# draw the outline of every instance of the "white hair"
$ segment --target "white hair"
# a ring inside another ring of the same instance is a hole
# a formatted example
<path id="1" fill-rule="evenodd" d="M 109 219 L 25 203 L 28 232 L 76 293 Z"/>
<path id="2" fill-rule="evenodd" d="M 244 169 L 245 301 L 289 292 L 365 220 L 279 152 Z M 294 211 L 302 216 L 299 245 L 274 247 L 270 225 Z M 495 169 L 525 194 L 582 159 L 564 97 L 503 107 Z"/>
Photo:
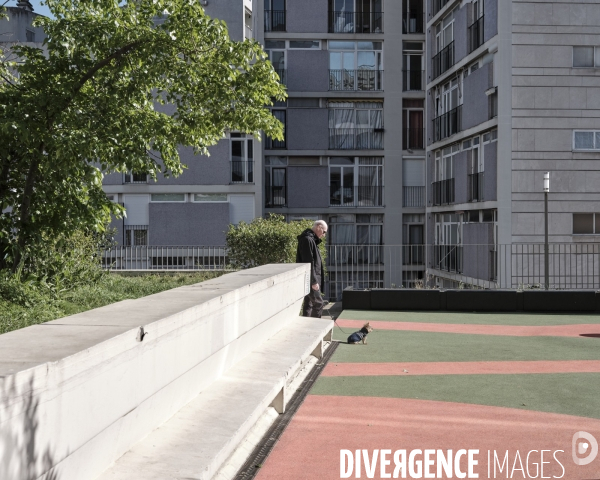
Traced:
<path id="1" fill-rule="evenodd" d="M 318 226 L 320 226 L 324 228 L 327 228 L 327 223 L 323 220 L 318 220 L 313 223 L 313 229 Z"/>

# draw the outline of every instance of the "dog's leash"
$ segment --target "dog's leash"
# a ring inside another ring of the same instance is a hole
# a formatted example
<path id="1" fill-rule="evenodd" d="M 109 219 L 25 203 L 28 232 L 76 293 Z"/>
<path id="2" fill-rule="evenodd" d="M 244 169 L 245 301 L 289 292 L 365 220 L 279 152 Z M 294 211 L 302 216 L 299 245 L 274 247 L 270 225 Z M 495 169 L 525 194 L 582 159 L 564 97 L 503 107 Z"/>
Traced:
<path id="1" fill-rule="evenodd" d="M 333 321 L 336 326 L 345 334 L 351 333 L 353 332 L 347 332 L 342 329 L 337 322 L 337 321 L 336 317 L 333 316 L 329 310 L 327 310 L 327 313 Z"/>

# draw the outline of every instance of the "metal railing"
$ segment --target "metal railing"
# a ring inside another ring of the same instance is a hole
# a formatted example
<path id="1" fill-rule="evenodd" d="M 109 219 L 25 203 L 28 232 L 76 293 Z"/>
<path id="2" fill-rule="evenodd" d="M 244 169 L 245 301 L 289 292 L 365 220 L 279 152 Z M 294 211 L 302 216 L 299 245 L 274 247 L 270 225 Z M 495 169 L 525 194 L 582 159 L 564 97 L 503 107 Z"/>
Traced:
<path id="1" fill-rule="evenodd" d="M 148 183 L 148 175 L 144 173 L 145 174 L 133 173 L 126 173 L 124 176 L 123 182 L 126 184 L 144 184 Z"/>
<path id="2" fill-rule="evenodd" d="M 424 12 L 420 11 L 412 10 L 407 11 L 403 12 L 403 34 L 424 33 Z"/>
<path id="3" fill-rule="evenodd" d="M 151 271 L 156 270 L 229 270 L 226 248 L 221 246 L 214 247 L 210 246 L 119 246 L 103 251 L 101 257 L 104 268 L 112 270 L 147 270 Z"/>
<path id="4" fill-rule="evenodd" d="M 329 91 L 379 91 L 383 90 L 383 70 L 357 69 L 359 70 L 337 69 L 329 69 Z"/>
<path id="5" fill-rule="evenodd" d="M 450 245 L 412 244 L 403 245 L 328 245 L 326 293 L 330 300 L 340 300 L 343 288 L 352 287 L 356 289 L 383 288 L 467 288 L 490 289 L 543 289 L 545 280 L 544 259 L 545 244 L 454 244 Z M 549 289 L 561 290 L 574 289 L 600 289 L 600 243 L 588 244 L 549 244 Z"/>
<path id="6" fill-rule="evenodd" d="M 282 207 L 287 205 L 286 186 L 267 186 L 265 189 L 265 207 Z"/>
<path id="7" fill-rule="evenodd" d="M 231 183 L 235 184 L 238 183 L 254 183 L 254 161 L 250 160 L 246 161 L 235 161 L 231 160 Z"/>
<path id="8" fill-rule="evenodd" d="M 432 15 L 435 16 L 445 5 L 451 1 L 452 0 L 432 0 Z"/>
<path id="9" fill-rule="evenodd" d="M 433 57 L 432 62 L 432 80 L 436 78 L 448 70 L 453 66 L 455 62 L 454 45 L 454 41 L 453 41 L 445 47 Z"/>
<path id="10" fill-rule="evenodd" d="M 265 32 L 286 32 L 286 10 L 264 10 L 265 18 L 264 24 Z"/>
<path id="11" fill-rule="evenodd" d="M 455 179 L 453 178 L 444 180 L 438 181 L 432 183 L 432 192 L 433 196 L 432 200 L 434 206 L 439 205 L 452 204 L 455 200 Z"/>
<path id="12" fill-rule="evenodd" d="M 425 207 L 425 186 L 403 186 L 403 207 Z"/>
<path id="13" fill-rule="evenodd" d="M 278 76 L 279 76 L 280 82 L 281 84 L 286 85 L 287 83 L 287 69 L 274 69 Z"/>
<path id="14" fill-rule="evenodd" d="M 383 33 L 383 12 L 379 11 L 373 12 L 333 11 L 329 10 L 329 33 Z"/>
<path id="15" fill-rule="evenodd" d="M 403 70 L 403 91 L 424 91 L 424 70 Z"/>
<path id="16" fill-rule="evenodd" d="M 355 207 L 381 207 L 384 205 L 383 192 L 384 186 L 355 186 L 342 188 L 340 185 L 330 185 L 330 206 Z"/>
<path id="17" fill-rule="evenodd" d="M 354 150 L 358 150 L 373 149 L 378 150 L 384 148 L 383 135 L 384 137 L 383 128 L 378 129 L 370 128 L 329 128 L 329 149 Z"/>
<path id="18" fill-rule="evenodd" d="M 424 129 L 421 127 L 416 127 L 412 128 L 403 128 L 403 150 L 412 149 L 425 149 L 424 134 Z"/>
<path id="19" fill-rule="evenodd" d="M 468 201 L 471 202 L 479 201 L 480 202 L 484 200 L 484 172 L 478 172 L 480 173 L 468 174 L 468 179 L 467 183 L 468 187 Z"/>
<path id="20" fill-rule="evenodd" d="M 484 43 L 484 15 L 473 22 L 468 28 L 468 53 L 472 52 Z"/>
<path id="21" fill-rule="evenodd" d="M 433 126 L 433 141 L 435 142 L 441 140 L 462 131 L 462 104 L 449 111 L 439 116 L 432 120 Z"/>
<path id="22" fill-rule="evenodd" d="M 245 38 L 248 39 L 253 39 L 253 32 L 251 26 L 247 25 L 245 25 Z"/>

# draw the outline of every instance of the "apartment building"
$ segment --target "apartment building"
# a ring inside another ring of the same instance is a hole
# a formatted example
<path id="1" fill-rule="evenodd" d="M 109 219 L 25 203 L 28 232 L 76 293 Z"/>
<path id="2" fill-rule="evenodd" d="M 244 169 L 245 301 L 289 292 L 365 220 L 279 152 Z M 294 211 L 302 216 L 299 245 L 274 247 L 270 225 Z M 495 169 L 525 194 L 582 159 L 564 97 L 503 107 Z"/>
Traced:
<path id="1" fill-rule="evenodd" d="M 549 242 L 564 244 L 563 255 L 551 255 L 549 269 L 556 285 L 578 270 L 589 276 L 598 260 L 584 256 L 600 238 L 596 224 L 600 207 L 600 143 L 599 100 L 600 32 L 594 28 L 600 17 L 600 5 L 596 2 L 542 2 L 483 0 L 463 1 L 433 0 L 427 4 L 427 56 L 429 65 L 427 77 L 427 243 L 434 246 L 428 250 L 428 272 L 436 285 L 451 287 L 461 284 L 519 286 L 525 276 L 535 283 L 543 279 L 543 255 L 529 247 L 544 242 L 544 218 L 543 174 L 550 171 L 549 218 Z"/>

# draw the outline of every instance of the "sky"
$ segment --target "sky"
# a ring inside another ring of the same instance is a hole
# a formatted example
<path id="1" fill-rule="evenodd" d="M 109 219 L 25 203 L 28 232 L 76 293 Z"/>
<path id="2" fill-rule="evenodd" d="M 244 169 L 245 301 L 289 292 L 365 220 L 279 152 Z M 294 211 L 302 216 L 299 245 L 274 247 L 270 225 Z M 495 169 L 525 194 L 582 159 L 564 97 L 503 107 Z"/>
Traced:
<path id="1" fill-rule="evenodd" d="M 41 4 L 41 0 L 29 0 L 32 5 L 35 13 L 37 13 L 48 16 L 51 16 L 47 6 L 42 6 Z M 6 4 L 6 6 L 16 6 L 17 2 L 17 0 L 9 0 Z M 5 2 L 0 2 L 3 3 Z"/>

